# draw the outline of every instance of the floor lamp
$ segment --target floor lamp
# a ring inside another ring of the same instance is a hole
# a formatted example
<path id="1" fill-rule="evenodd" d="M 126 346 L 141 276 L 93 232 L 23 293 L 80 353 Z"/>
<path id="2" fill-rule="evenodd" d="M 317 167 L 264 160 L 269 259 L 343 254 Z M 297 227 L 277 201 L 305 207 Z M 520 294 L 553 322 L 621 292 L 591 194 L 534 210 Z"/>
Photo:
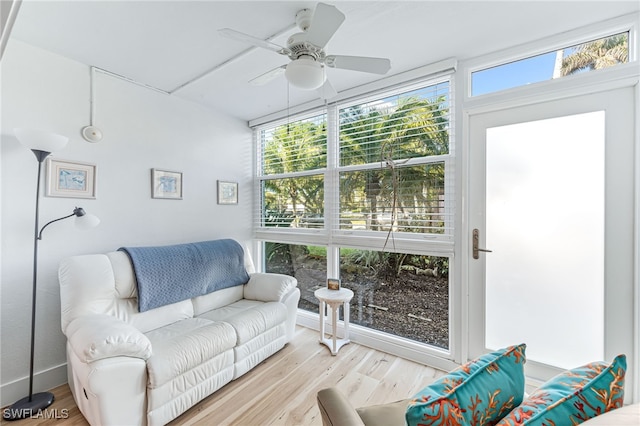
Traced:
<path id="1" fill-rule="evenodd" d="M 32 150 L 38 162 L 37 184 L 36 192 L 34 240 L 33 269 L 31 332 L 30 366 L 29 379 L 29 395 L 17 401 L 2 413 L 4 420 L 16 420 L 31 417 L 52 404 L 55 396 L 49 392 L 33 393 L 34 356 L 37 280 L 38 243 L 42 238 L 42 233 L 46 227 L 55 222 L 75 216 L 77 226 L 87 229 L 98 225 L 99 219 L 95 216 L 86 213 L 82 208 L 76 207 L 71 214 L 51 221 L 39 229 L 39 210 L 40 188 L 42 165 L 45 159 L 51 152 L 64 148 L 68 142 L 68 138 L 60 135 L 29 129 L 15 129 L 16 136 L 21 143 Z"/>

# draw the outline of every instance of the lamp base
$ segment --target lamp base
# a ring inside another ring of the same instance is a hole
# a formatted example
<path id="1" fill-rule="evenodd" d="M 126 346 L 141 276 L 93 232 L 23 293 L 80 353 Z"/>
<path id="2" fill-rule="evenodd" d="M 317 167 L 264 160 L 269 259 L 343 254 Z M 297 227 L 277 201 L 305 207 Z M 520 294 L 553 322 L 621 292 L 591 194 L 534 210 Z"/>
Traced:
<path id="1" fill-rule="evenodd" d="M 49 392 L 34 393 L 31 398 L 25 397 L 19 400 L 9 407 L 5 408 L 2 414 L 3 420 L 11 421 L 38 416 L 41 410 L 45 409 L 53 403 L 54 399 L 54 395 Z"/>

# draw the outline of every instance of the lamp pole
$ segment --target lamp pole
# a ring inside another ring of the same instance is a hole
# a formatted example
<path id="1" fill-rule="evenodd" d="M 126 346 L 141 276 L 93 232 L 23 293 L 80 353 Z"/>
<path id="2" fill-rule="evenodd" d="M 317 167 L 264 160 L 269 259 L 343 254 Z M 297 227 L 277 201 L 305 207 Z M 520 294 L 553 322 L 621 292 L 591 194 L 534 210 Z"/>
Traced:
<path id="1" fill-rule="evenodd" d="M 54 395 L 49 392 L 44 392 L 33 394 L 34 362 L 35 356 L 35 337 L 36 315 L 37 277 L 37 268 L 39 233 L 39 212 L 40 188 L 42 164 L 50 152 L 41 150 L 31 149 L 38 161 L 38 167 L 36 193 L 34 234 L 33 267 L 32 302 L 31 325 L 30 356 L 29 385 L 29 395 L 19 400 L 4 411 L 3 416 L 4 420 L 16 420 L 30 417 L 52 404 L 54 400 Z"/>
<path id="2" fill-rule="evenodd" d="M 76 216 L 76 225 L 87 228 L 97 226 L 100 221 L 97 217 L 87 214 L 81 207 L 76 207 L 72 214 L 50 221 L 39 230 L 39 209 L 42 162 L 54 151 L 64 148 L 68 141 L 67 137 L 37 130 L 15 128 L 15 134 L 19 141 L 33 152 L 38 162 L 36 193 L 34 230 L 32 303 L 31 324 L 29 386 L 29 394 L 2 411 L 3 420 L 17 420 L 32 417 L 53 403 L 54 395 L 50 392 L 33 393 L 35 349 L 35 338 L 38 259 L 38 245 L 44 229 L 52 223 L 64 219 Z M 80 225 L 79 219 L 84 222 Z"/>
<path id="3" fill-rule="evenodd" d="M 45 408 L 53 403 L 54 395 L 49 392 L 39 393 L 33 396 L 33 385 L 35 350 L 36 305 L 37 285 L 37 271 L 38 249 L 40 237 L 39 236 L 39 210 L 40 190 L 42 163 L 51 152 L 33 149 L 32 151 L 38 160 L 38 165 L 35 212 L 33 269 L 32 300 L 31 337 L 30 362 L 29 385 L 29 402 L 34 403 L 34 398 L 41 402 L 34 404 L 39 409 Z"/>

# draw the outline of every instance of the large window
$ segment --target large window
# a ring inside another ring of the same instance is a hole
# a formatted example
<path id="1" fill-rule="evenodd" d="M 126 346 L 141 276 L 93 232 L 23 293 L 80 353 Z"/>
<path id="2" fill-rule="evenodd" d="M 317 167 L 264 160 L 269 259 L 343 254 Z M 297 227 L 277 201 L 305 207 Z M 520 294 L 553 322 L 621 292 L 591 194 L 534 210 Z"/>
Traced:
<path id="1" fill-rule="evenodd" d="M 338 224 L 340 229 L 437 234 L 449 233 L 448 218 L 452 211 L 447 204 L 446 170 L 448 165 L 443 158 L 449 155 L 450 121 L 449 94 L 449 82 L 441 82 L 436 84 L 384 98 L 345 107 L 339 110 L 339 215 Z"/>
<path id="2" fill-rule="evenodd" d="M 394 239 L 417 238 L 410 234 L 430 234 L 451 242 L 454 209 L 453 194 L 452 127 L 450 101 L 450 82 L 446 80 L 346 105 L 327 107 L 327 113 L 287 120 L 258 130 L 258 167 L 260 200 L 257 232 L 268 232 L 277 227 L 279 232 L 303 228 L 323 229 L 324 244 L 329 244 L 332 236 L 355 232 L 362 236 L 394 234 Z M 325 212 L 326 202 L 331 207 Z"/>
<path id="3" fill-rule="evenodd" d="M 443 349 L 449 349 L 449 258 L 445 257 L 406 254 L 388 251 L 376 251 L 343 247 L 339 251 L 340 276 L 343 285 L 355 292 L 350 304 L 350 323 L 437 347 Z M 315 290 L 326 286 L 327 270 L 327 247 L 318 246 L 267 242 L 265 246 L 265 268 L 267 272 L 282 273 L 296 277 L 301 294 L 298 308 L 318 313 L 318 301 L 314 296 Z"/>
<path id="4" fill-rule="evenodd" d="M 324 174 L 322 170 L 326 168 L 327 158 L 326 115 L 322 114 L 316 116 L 286 123 L 260 131 L 259 159 L 261 180 L 260 185 L 261 202 L 260 222 L 258 227 L 279 227 L 289 228 L 322 227 L 324 222 Z"/>
<path id="5" fill-rule="evenodd" d="M 298 308 L 318 313 L 318 302 L 313 296 L 314 290 L 325 285 L 328 277 L 341 277 L 343 285 L 354 291 L 351 323 L 445 349 L 449 349 L 449 262 L 453 253 L 453 219 L 454 215 L 451 86 L 448 77 L 376 96 L 328 106 L 325 110 L 275 123 L 256 130 L 258 145 L 258 187 L 260 202 L 256 235 L 264 242 L 265 271 L 283 272 L 297 277 L 302 294 Z"/>

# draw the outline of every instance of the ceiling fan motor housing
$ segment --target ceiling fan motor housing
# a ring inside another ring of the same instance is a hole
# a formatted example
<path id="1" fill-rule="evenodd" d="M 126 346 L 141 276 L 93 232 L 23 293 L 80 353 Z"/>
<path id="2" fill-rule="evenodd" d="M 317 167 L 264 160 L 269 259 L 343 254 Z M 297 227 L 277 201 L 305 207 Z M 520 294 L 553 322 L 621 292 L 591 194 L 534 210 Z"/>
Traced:
<path id="1" fill-rule="evenodd" d="M 298 33 L 291 35 L 287 41 L 288 56 L 291 60 L 295 60 L 303 56 L 307 56 L 321 62 L 323 61 L 326 55 L 322 48 L 306 41 L 306 33 Z"/>

